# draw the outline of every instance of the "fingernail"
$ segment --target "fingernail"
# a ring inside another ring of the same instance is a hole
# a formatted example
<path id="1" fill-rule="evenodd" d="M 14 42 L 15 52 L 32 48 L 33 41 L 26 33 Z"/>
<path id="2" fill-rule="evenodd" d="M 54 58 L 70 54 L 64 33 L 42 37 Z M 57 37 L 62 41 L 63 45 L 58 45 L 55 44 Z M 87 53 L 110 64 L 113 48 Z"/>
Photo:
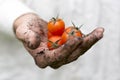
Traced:
<path id="1" fill-rule="evenodd" d="M 96 35 L 98 39 L 101 39 L 103 36 L 104 28 L 100 27 L 96 29 Z"/>

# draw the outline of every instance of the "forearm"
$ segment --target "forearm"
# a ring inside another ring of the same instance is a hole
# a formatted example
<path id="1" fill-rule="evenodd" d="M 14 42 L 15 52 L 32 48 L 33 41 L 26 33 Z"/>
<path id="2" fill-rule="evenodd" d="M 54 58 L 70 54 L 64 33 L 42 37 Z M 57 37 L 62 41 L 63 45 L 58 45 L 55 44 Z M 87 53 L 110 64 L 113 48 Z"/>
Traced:
<path id="1" fill-rule="evenodd" d="M 35 12 L 26 6 L 21 2 L 18 0 L 4 0 L 0 1 L 1 2 L 0 5 L 0 27 L 3 27 L 0 29 L 2 32 L 6 32 L 8 34 L 13 35 L 13 24 L 16 19 L 20 16 L 26 13 L 35 13 Z"/>

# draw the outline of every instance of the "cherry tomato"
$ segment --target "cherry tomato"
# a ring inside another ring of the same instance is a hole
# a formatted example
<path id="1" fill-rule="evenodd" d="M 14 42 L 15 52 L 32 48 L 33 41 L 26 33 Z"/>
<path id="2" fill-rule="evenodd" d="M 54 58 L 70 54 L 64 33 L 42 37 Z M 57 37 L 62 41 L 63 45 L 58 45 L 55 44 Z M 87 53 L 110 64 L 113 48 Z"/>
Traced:
<path id="1" fill-rule="evenodd" d="M 81 37 L 82 37 L 82 32 L 75 27 L 71 27 L 73 26 L 66 28 L 63 34 L 62 35 L 61 40 L 61 44 L 64 44 L 68 39 L 76 36 Z"/>
<path id="2" fill-rule="evenodd" d="M 50 50 L 52 50 L 59 47 L 60 45 L 61 47 L 61 36 L 53 36 L 49 38 L 48 41 L 47 45 Z"/>
<path id="3" fill-rule="evenodd" d="M 48 30 L 48 38 L 52 37 L 53 36 Z"/>
<path id="4" fill-rule="evenodd" d="M 48 31 L 52 33 L 50 34 L 61 36 L 65 29 L 65 24 L 63 20 L 58 18 L 52 18 L 51 21 L 48 22 Z"/>

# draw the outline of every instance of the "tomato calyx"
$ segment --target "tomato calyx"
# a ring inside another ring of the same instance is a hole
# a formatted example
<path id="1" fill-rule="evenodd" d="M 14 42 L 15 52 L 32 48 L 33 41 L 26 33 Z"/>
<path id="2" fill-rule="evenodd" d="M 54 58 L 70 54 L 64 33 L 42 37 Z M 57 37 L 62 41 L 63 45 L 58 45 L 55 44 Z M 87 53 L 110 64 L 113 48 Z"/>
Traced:
<path id="1" fill-rule="evenodd" d="M 53 17 L 51 20 L 54 24 L 56 23 L 57 19 Z"/>
<path id="2" fill-rule="evenodd" d="M 72 31 L 69 33 L 68 34 L 69 36 L 73 36 L 75 33 L 74 29 L 73 31 Z"/>
<path id="3" fill-rule="evenodd" d="M 72 22 L 71 22 L 73 26 L 75 29 L 80 30 L 80 28 L 85 24 L 82 24 L 78 27 Z"/>
<path id="4" fill-rule="evenodd" d="M 53 42 L 49 40 L 48 41 L 53 44 L 51 45 L 54 47 L 58 47 L 59 46 L 58 43 L 60 40 L 55 41 L 57 42 Z"/>
<path id="5" fill-rule="evenodd" d="M 60 45 L 57 43 L 62 39 L 60 39 L 55 42 L 53 42 L 49 40 L 47 41 L 49 42 L 53 45 L 50 46 L 50 49 L 58 48 Z"/>
<path id="6" fill-rule="evenodd" d="M 68 32 L 70 33 L 66 32 L 68 35 L 68 37 L 75 37 L 77 33 L 77 31 L 73 30 L 72 31 Z"/>
<path id="7" fill-rule="evenodd" d="M 56 17 L 52 17 L 50 21 L 51 21 L 55 24 L 57 21 L 58 19 L 59 21 L 59 16 L 57 15 Z"/>

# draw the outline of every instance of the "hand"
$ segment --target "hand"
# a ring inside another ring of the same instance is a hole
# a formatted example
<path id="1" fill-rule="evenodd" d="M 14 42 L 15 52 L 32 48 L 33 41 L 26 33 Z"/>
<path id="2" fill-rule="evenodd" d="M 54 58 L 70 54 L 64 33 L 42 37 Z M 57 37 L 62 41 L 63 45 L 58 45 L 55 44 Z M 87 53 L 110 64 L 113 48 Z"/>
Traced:
<path id="1" fill-rule="evenodd" d="M 76 60 L 78 58 L 94 45 L 97 41 L 101 39 L 103 36 L 104 29 L 102 28 L 98 28 L 93 31 L 89 34 L 88 35 L 84 35 L 81 39 L 80 37 L 75 37 L 67 41 L 65 44 L 58 48 L 53 50 L 49 50 L 47 47 L 47 40 L 48 42 L 47 35 L 47 22 L 41 19 L 40 19 L 38 15 L 32 13 L 28 13 L 21 16 L 14 22 L 14 29 L 13 27 L 16 37 L 21 41 L 22 41 L 25 47 L 32 56 L 34 58 L 36 65 L 37 65 L 41 68 L 45 68 L 45 67 L 49 66 L 55 69 L 60 67 L 61 66 L 69 63 Z"/>

